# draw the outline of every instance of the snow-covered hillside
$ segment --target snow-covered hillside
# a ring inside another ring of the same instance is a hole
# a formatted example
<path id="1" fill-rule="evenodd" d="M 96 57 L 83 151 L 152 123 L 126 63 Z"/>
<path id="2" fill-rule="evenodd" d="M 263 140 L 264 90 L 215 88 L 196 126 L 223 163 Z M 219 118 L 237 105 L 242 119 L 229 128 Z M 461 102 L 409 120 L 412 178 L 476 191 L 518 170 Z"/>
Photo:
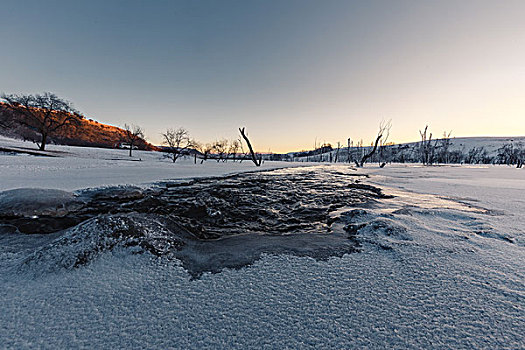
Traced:
<path id="1" fill-rule="evenodd" d="M 451 138 L 447 140 L 439 139 L 432 139 L 430 143 L 434 159 L 432 163 L 437 163 L 498 164 L 510 163 L 515 163 L 517 159 L 512 159 L 512 153 L 523 162 L 525 158 L 525 136 L 516 137 L 465 137 Z M 345 147 L 338 150 L 324 151 L 320 149 L 315 151 L 286 154 L 286 159 L 292 159 L 296 161 L 331 162 L 345 162 L 359 160 L 365 154 L 372 150 L 372 146 L 358 147 L 353 146 L 349 148 Z M 421 142 L 413 142 L 390 145 L 378 150 L 369 161 L 374 162 L 398 162 L 402 163 L 421 162 Z"/>
<path id="2" fill-rule="evenodd" d="M 510 143 L 516 144 L 521 143 L 525 145 L 525 136 L 516 136 L 514 137 L 454 137 L 450 138 L 451 145 L 450 148 L 452 150 L 461 150 L 465 152 L 473 148 L 484 147 L 487 151 L 492 153 L 496 151 L 504 145 Z M 404 143 L 399 145 L 408 145 L 412 147 L 417 146 L 420 142 L 413 142 L 411 143 Z"/>
<path id="3" fill-rule="evenodd" d="M 525 136 L 518 136 L 516 137 L 467 137 L 449 138 L 450 144 L 448 151 L 451 152 L 458 152 L 466 157 L 467 159 L 469 152 L 483 153 L 485 152 L 486 156 L 497 160 L 499 151 L 506 145 L 512 145 L 513 147 L 517 147 L 525 149 Z M 407 146 L 413 150 L 420 147 L 420 142 L 412 142 L 414 143 L 409 143 L 397 145 L 397 147 L 402 147 Z M 442 140 L 438 139 L 437 142 L 438 148 Z M 392 147 L 396 149 L 396 145 Z M 465 162 L 466 158 L 462 160 Z M 433 141 L 434 144 L 437 141 Z"/>

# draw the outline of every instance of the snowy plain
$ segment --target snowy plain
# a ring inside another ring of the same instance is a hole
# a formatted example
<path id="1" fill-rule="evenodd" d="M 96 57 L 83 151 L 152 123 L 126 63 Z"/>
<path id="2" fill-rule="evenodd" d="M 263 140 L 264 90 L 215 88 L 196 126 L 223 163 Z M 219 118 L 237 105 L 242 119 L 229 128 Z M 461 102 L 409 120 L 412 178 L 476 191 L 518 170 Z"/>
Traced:
<path id="1" fill-rule="evenodd" d="M 145 254 L 133 256 L 124 249 L 107 252 L 89 264 L 73 270 L 59 270 L 39 275 L 25 269 L 13 274 L 12 264 L 18 253 L 6 244 L 16 244 L 16 239 L 3 237 L 0 249 L 0 284 L 3 301 L 0 305 L 0 348 L 7 348 L 239 348 L 507 348 L 512 349 L 525 348 L 525 256 L 524 252 L 525 170 L 502 166 L 447 166 L 431 167 L 395 165 L 380 169 L 372 165 L 354 172 L 370 176 L 363 181 L 379 187 L 394 198 L 377 200 L 341 214 L 347 225 L 354 225 L 361 245 L 361 251 L 324 261 L 288 255 L 265 255 L 250 266 L 239 269 L 227 269 L 215 274 L 207 273 L 193 280 L 179 263 Z M 174 165 L 160 162 L 155 154 L 136 153 L 142 162 L 116 161 L 113 151 L 67 149 L 73 156 L 66 158 L 48 158 L 19 155 L 0 155 L 1 190 L 25 187 L 57 188 L 67 190 L 127 183 L 143 185 L 162 180 L 196 176 L 197 166 L 189 162 Z M 252 164 L 207 162 L 205 176 L 255 170 Z M 314 171 L 348 170 L 348 164 L 313 166 Z M 292 165 L 266 162 L 266 169 Z"/>
<path id="2" fill-rule="evenodd" d="M 160 152 L 154 152 L 134 150 L 131 158 L 127 149 L 112 149 L 48 145 L 44 153 L 54 157 L 43 157 L 24 154 L 13 154 L 5 153 L 0 156 L 0 190 L 19 188 L 47 188 L 69 190 L 77 190 L 87 188 L 126 184 L 144 186 L 164 180 L 193 178 L 224 175 L 249 171 L 274 169 L 300 165 L 282 162 L 265 162 L 258 169 L 249 161 L 224 163 L 212 161 L 194 164 L 193 158 L 180 159 L 174 164 Z M 37 147 L 31 142 L 25 142 L 0 136 L 0 147 L 33 151 L 37 151 Z"/>

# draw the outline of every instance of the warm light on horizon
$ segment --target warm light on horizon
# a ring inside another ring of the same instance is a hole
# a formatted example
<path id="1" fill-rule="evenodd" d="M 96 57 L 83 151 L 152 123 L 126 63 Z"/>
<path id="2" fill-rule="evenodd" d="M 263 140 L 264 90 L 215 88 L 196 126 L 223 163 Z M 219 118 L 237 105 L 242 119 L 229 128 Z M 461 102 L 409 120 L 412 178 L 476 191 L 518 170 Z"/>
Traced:
<path id="1" fill-rule="evenodd" d="M 238 128 L 245 125 L 258 151 L 287 152 L 313 148 L 315 141 L 344 145 L 349 137 L 369 144 L 375 136 L 380 120 L 392 119 L 391 141 L 397 143 L 418 141 L 420 129 L 427 125 L 436 136 L 451 130 L 454 137 L 525 135 L 525 1 L 447 1 L 420 3 L 407 1 L 349 2 L 330 1 L 276 2 L 182 2 L 156 3 L 146 7 L 139 3 L 131 3 L 123 8 L 110 2 L 70 3 L 47 5 L 35 2 L 32 12 L 23 11 L 24 5 L 10 0 L 2 7 L 6 16 L 0 24 L 5 44 L 14 54 L 1 55 L 0 64 L 3 68 L 1 93 L 35 93 L 49 90 L 71 101 L 85 115 L 111 125 L 137 124 L 143 127 L 150 142 L 160 144 L 160 134 L 167 128 L 184 127 L 201 142 L 238 138 Z M 45 21 L 45 17 L 62 15 L 60 21 Z"/>

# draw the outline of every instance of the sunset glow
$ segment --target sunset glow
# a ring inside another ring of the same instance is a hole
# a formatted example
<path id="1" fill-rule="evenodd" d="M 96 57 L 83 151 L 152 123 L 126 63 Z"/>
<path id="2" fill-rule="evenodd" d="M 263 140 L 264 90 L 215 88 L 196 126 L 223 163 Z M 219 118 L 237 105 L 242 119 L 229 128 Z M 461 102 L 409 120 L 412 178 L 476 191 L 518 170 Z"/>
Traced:
<path id="1" fill-rule="evenodd" d="M 52 91 L 71 100 L 89 117 L 113 125 L 135 123 L 143 125 L 149 141 L 156 144 L 161 142 L 160 134 L 165 128 L 183 126 L 196 138 L 203 141 L 237 137 L 237 127 L 245 126 L 260 151 L 284 152 L 312 148 L 315 142 L 345 143 L 349 137 L 370 144 L 381 120 L 392 119 L 391 142 L 417 141 L 420 130 L 427 124 L 436 136 L 452 129 L 452 137 L 525 135 L 525 3 L 521 1 L 450 1 L 428 2 L 398 1 L 220 1 L 198 1 L 153 2 L 146 7 L 139 1 L 126 3 L 125 7 L 113 2 L 55 2 L 51 5 L 35 1 L 31 6 L 13 0 L 2 3 L 3 19 L 0 23 L 5 54 L 0 56 L 2 71 L 1 91 L 22 93 Z"/>

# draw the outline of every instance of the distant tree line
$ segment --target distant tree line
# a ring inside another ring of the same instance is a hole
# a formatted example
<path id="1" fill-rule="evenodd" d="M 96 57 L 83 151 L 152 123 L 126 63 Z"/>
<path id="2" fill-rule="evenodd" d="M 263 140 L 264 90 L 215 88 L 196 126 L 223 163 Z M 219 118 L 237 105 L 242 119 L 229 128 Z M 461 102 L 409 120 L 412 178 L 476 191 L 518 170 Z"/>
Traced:
<path id="1" fill-rule="evenodd" d="M 381 152 L 377 152 L 368 159 L 368 163 L 421 163 L 425 165 L 444 164 L 497 164 L 514 165 L 521 168 L 525 159 L 525 144 L 518 142 L 509 142 L 501 146 L 494 152 L 489 152 L 486 148 L 481 146 L 468 149 L 463 148 L 454 150 L 449 150 L 447 144 L 450 140 L 437 139 L 433 141 L 431 149 L 421 143 L 382 146 Z M 348 158 L 352 164 L 354 160 L 361 159 L 367 150 L 372 149 L 373 145 L 366 147 L 353 147 L 340 150 L 340 158 L 336 160 L 335 151 L 323 152 L 316 151 L 293 153 L 295 154 L 274 154 L 269 156 L 272 160 L 289 161 L 322 162 L 347 162 Z"/>
<path id="2" fill-rule="evenodd" d="M 325 144 L 315 150 L 298 152 L 287 154 L 272 154 L 265 157 L 272 160 L 287 161 L 318 162 L 342 162 L 351 163 L 357 166 L 363 166 L 367 163 L 377 163 L 381 166 L 391 163 L 420 163 L 424 165 L 445 164 L 500 164 L 513 165 L 521 168 L 525 160 L 525 145 L 521 142 L 510 141 L 497 149 L 491 151 L 482 146 L 477 146 L 467 149 L 463 145 L 460 149 L 452 147 L 451 132 L 444 132 L 441 138 L 434 139 L 432 133 L 428 131 L 428 126 L 419 131 L 421 140 L 415 143 L 398 145 L 387 142 L 391 124 L 390 122 L 381 122 L 377 136 L 369 146 L 364 146 L 361 140 L 355 147 L 348 141 L 348 147 L 342 148 L 339 142 L 337 148 L 333 148 L 331 144 Z"/>
<path id="3" fill-rule="evenodd" d="M 244 127 L 239 129 L 239 138 L 232 140 L 222 139 L 209 143 L 201 143 L 192 138 L 186 128 L 169 128 L 162 134 L 163 146 L 159 148 L 174 163 L 182 157 L 193 157 L 195 163 L 210 160 L 221 162 L 242 162 L 246 160 L 253 162 L 256 166 L 260 166 L 264 160 L 322 162 L 345 162 L 361 167 L 368 163 L 377 163 L 382 167 L 389 163 L 421 163 L 425 165 L 442 164 L 504 164 L 522 167 L 525 159 L 525 146 L 519 142 L 510 142 L 491 152 L 481 146 L 468 149 L 452 149 L 451 132 L 444 132 L 441 138 L 435 139 L 427 126 L 419 132 L 421 139 L 419 143 L 396 145 L 388 142 L 392 121 L 382 121 L 373 142 L 366 148 L 361 140 L 355 147 L 349 138 L 347 147 L 343 148 L 339 142 L 336 149 L 330 144 L 325 144 L 312 150 L 285 154 L 261 154 L 256 152 Z M 69 129 L 76 129 L 85 118 L 74 108 L 72 103 L 52 93 L 46 92 L 42 94 L 28 95 L 0 94 L 0 133 L 7 135 L 15 135 L 35 142 L 40 150 L 44 151 L 49 142 L 81 146 L 105 146 L 109 144 L 116 147 L 129 149 L 129 156 L 132 157 L 134 149 L 143 148 L 146 143 L 144 131 L 141 126 L 125 124 L 123 129 L 119 129 L 118 139 L 116 143 L 109 139 L 80 140 L 70 136 Z"/>
<path id="4" fill-rule="evenodd" d="M 169 128 L 161 134 L 163 141 L 163 145 L 160 149 L 174 164 L 180 157 L 193 157 L 195 164 L 199 158 L 201 164 L 205 161 L 210 160 L 214 160 L 218 162 L 227 162 L 228 160 L 241 162 L 245 160 L 251 160 L 256 166 L 260 166 L 263 160 L 262 155 L 255 152 L 246 132 L 244 128 L 239 128 L 240 137 L 230 141 L 226 139 L 217 140 L 211 143 L 201 143 L 190 137 L 189 131 L 182 127 L 176 129 Z M 243 139 L 249 149 L 245 151 L 243 144 Z"/>

